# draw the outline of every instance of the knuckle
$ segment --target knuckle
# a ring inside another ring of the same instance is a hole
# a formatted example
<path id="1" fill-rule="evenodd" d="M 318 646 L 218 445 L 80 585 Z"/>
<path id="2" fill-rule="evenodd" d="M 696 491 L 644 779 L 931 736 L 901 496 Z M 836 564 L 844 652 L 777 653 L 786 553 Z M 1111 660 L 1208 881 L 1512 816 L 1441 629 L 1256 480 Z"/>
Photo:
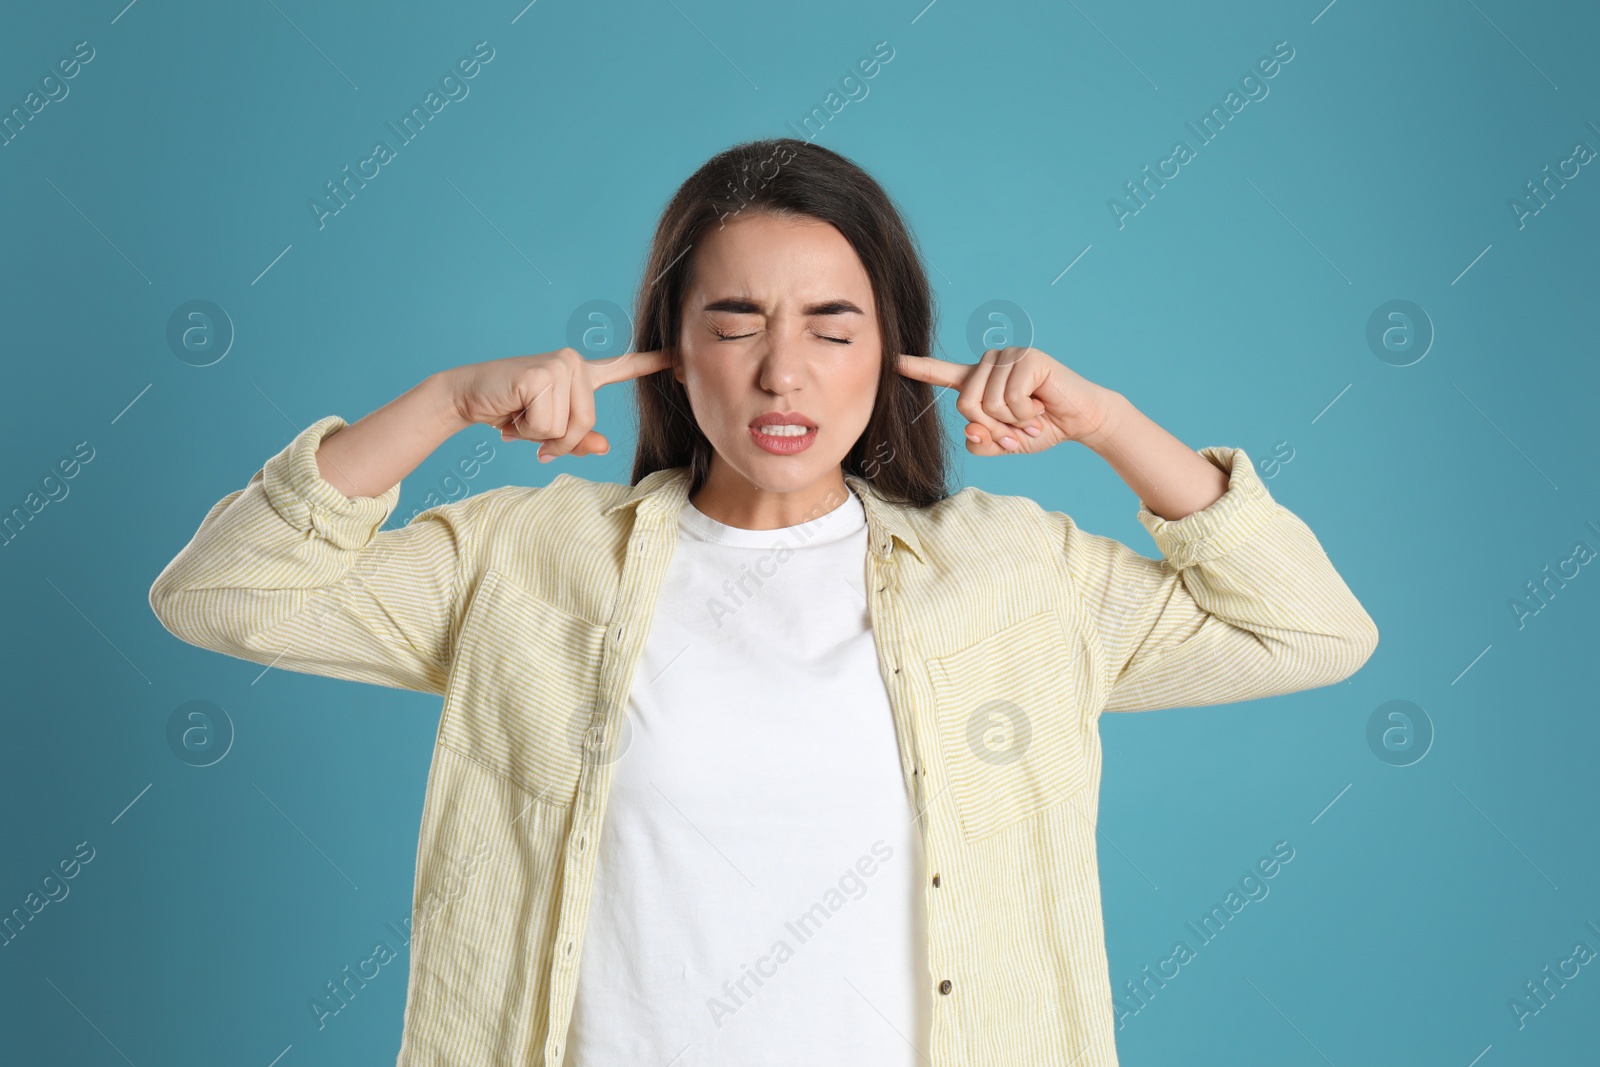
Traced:
<path id="1" fill-rule="evenodd" d="M 545 438 L 550 436 L 550 420 L 547 414 L 529 408 L 518 414 L 518 428 L 523 435 L 532 438 Z"/>
<path id="2" fill-rule="evenodd" d="M 531 398 L 536 398 L 554 379 L 554 374 L 549 364 L 540 364 L 525 369 L 517 379 L 516 387 Z"/>

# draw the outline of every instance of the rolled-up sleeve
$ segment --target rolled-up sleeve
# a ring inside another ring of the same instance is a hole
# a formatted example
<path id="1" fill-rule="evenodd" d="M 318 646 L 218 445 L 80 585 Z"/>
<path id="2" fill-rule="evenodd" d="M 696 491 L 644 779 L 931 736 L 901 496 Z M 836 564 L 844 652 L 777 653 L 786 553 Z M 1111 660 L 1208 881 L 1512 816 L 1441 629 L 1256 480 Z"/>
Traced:
<path id="1" fill-rule="evenodd" d="M 305 429 L 252 476 L 244 488 L 233 491 L 212 506 L 189 543 L 163 569 L 150 588 L 149 601 L 158 619 L 171 633 L 190 644 L 283 669 L 438 694 L 444 692 L 461 605 L 464 568 L 480 496 L 423 512 L 401 529 L 381 530 L 399 500 L 399 484 L 377 497 L 348 497 L 321 476 L 316 457 L 322 439 L 348 425 L 340 416 L 326 416 Z"/>
<path id="2" fill-rule="evenodd" d="M 1136 517 L 1150 533 L 1163 557 L 1151 560 L 1111 538 L 1083 531 L 1065 514 L 1047 511 L 1055 543 L 1062 547 L 1067 570 L 1099 632 L 1109 686 L 1105 710 L 1147 710 L 1237 702 L 1328 685 L 1351 676 L 1370 657 L 1379 641 L 1376 624 L 1352 593 L 1307 525 L 1271 497 L 1242 448 L 1206 447 L 1198 453 L 1229 476 L 1226 492 L 1209 506 L 1176 520 L 1161 519 L 1142 502 Z"/>

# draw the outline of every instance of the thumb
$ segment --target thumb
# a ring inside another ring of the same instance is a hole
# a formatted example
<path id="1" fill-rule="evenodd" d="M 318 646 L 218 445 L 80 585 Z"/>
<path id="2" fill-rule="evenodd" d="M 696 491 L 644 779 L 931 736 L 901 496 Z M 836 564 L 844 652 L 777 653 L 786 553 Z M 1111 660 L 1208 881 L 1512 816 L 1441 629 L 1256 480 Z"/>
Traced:
<path id="1" fill-rule="evenodd" d="M 610 448 L 609 441 L 601 434 L 596 431 L 590 430 L 573 448 L 570 455 L 575 456 L 581 456 L 595 454 L 607 454 Z M 545 454 L 542 444 L 537 454 L 541 461 Z"/>
<path id="2" fill-rule="evenodd" d="M 1007 453 L 1007 449 L 1001 446 L 988 427 L 978 422 L 969 422 L 966 427 L 966 446 L 970 454 L 981 456 L 995 456 Z M 977 441 L 970 440 L 974 436 L 978 437 Z"/>
<path id="3" fill-rule="evenodd" d="M 601 434 L 596 431 L 589 431 L 579 443 L 577 450 L 577 454 L 607 454 L 610 449 L 609 441 Z"/>

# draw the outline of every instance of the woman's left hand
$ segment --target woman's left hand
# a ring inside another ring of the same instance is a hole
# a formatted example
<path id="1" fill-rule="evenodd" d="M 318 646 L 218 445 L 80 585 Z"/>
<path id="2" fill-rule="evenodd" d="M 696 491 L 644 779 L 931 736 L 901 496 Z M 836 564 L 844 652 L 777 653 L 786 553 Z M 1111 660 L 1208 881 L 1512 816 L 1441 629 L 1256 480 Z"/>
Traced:
<path id="1" fill-rule="evenodd" d="M 1077 441 L 1093 448 L 1109 433 L 1115 393 L 1086 379 L 1038 349 L 1028 346 L 986 350 L 977 365 L 960 364 L 929 357 L 899 355 L 897 370 L 906 377 L 960 390 L 955 408 L 970 420 L 966 430 L 968 451 L 976 455 L 1041 452 L 1064 441 Z"/>

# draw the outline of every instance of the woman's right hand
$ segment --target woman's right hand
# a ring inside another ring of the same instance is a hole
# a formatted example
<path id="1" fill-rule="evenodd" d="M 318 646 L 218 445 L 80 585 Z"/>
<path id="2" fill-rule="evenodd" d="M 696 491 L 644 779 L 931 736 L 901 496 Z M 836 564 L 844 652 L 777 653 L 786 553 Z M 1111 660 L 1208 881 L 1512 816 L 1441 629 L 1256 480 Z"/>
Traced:
<path id="1" fill-rule="evenodd" d="M 546 353 L 506 358 L 458 367 L 449 372 L 458 413 L 470 424 L 487 424 L 500 428 L 503 441 L 527 440 L 539 443 L 538 457 L 544 463 L 560 455 L 603 454 L 609 450 L 609 441 L 593 429 L 596 420 L 595 389 L 670 368 L 670 357 L 662 350 L 629 353 L 600 360 L 586 360 L 574 348 L 567 347 Z"/>

